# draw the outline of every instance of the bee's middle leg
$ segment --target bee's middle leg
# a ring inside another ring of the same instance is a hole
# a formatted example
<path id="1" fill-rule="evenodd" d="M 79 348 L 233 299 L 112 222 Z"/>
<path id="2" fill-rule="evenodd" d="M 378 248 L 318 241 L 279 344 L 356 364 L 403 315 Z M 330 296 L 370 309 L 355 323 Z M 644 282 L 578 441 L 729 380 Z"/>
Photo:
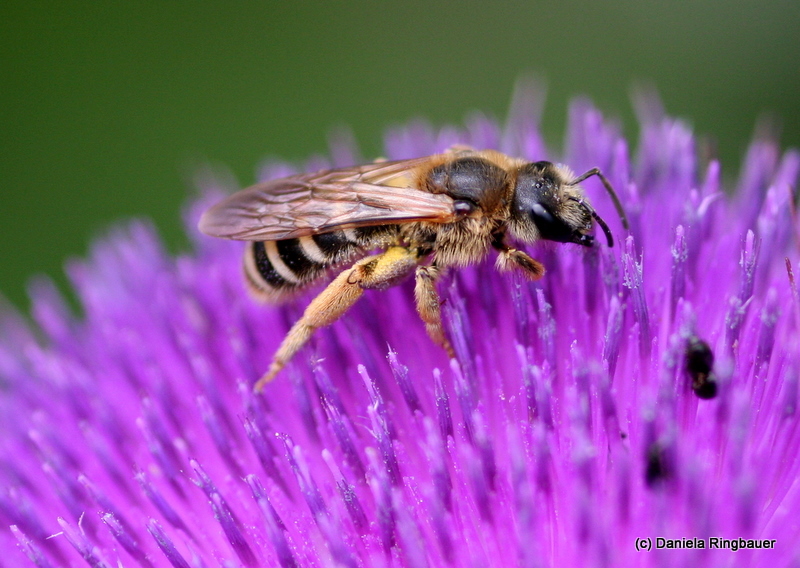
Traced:
<path id="1" fill-rule="evenodd" d="M 420 257 L 416 250 L 399 247 L 390 247 L 383 253 L 362 259 L 340 274 L 309 304 L 301 318 L 293 325 L 274 356 L 268 371 L 256 384 L 254 388 L 256 392 L 260 392 L 266 383 L 272 380 L 286 364 L 308 341 L 315 330 L 333 323 L 359 299 L 365 289 L 384 289 L 393 285 L 412 271 L 418 264 Z"/>
<path id="2" fill-rule="evenodd" d="M 433 341 L 444 348 L 450 358 L 455 357 L 455 353 L 444 332 L 441 316 L 440 299 L 435 286 L 437 279 L 442 275 L 442 269 L 434 265 L 428 266 L 419 266 L 416 271 L 415 297 L 418 312 L 426 327 L 426 331 Z"/>

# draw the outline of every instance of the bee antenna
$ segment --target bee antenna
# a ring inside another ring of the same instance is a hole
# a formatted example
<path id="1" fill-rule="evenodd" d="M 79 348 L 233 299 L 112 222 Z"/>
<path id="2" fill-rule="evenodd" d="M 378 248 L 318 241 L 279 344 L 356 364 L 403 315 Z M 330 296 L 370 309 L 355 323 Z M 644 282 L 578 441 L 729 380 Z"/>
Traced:
<path id="1" fill-rule="evenodd" d="M 599 177 L 607 192 L 610 196 L 620 218 L 624 229 L 629 231 L 629 224 L 624 209 L 618 196 L 608 180 L 602 173 L 599 168 L 593 168 L 566 184 L 569 186 L 574 186 L 590 177 L 595 176 Z M 592 211 L 593 216 L 604 229 L 607 230 L 604 222 Z"/>
<path id="2" fill-rule="evenodd" d="M 574 201 L 584 208 L 601 227 L 606 237 L 608 246 L 613 247 L 614 242 L 612 233 L 607 225 L 604 221 L 590 205 L 580 198 L 571 196 L 567 199 Z"/>

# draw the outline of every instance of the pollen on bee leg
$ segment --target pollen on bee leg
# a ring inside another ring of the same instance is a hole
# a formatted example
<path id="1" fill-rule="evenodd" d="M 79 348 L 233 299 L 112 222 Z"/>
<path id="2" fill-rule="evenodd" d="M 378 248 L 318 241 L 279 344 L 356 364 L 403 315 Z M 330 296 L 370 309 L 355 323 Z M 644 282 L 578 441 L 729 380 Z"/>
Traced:
<path id="1" fill-rule="evenodd" d="M 417 252 L 401 247 L 391 247 L 383 253 L 367 257 L 357 262 L 349 269 L 343 271 L 309 304 L 301 318 L 292 327 L 284 339 L 275 355 L 268 371 L 256 384 L 254 388 L 256 392 L 260 392 L 266 383 L 270 382 L 286 364 L 308 341 L 316 329 L 332 324 L 352 306 L 361 296 L 365 289 L 382 289 L 395 284 L 412 270 L 418 260 Z"/>
<path id="2" fill-rule="evenodd" d="M 301 318 L 292 327 L 282 342 L 271 363 L 268 371 L 254 386 L 255 392 L 261 392 L 266 384 L 272 380 L 288 362 L 308 341 L 316 329 L 329 325 L 335 321 L 360 298 L 363 293 L 363 289 L 360 285 L 362 265 L 368 259 L 364 259 L 351 268 L 342 272 L 309 304 Z"/>
<path id="3" fill-rule="evenodd" d="M 272 381 L 276 375 L 280 372 L 295 353 L 309 340 L 315 329 L 307 324 L 300 325 L 303 320 L 299 320 L 291 329 L 283 341 L 278 351 L 274 357 L 267 372 L 258 380 L 254 386 L 255 393 L 261 393 L 266 384 Z"/>

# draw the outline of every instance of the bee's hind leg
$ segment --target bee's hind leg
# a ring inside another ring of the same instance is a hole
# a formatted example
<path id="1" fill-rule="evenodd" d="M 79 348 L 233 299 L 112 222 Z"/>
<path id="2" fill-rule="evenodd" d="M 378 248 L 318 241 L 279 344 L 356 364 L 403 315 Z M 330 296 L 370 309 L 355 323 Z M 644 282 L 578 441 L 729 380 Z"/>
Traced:
<path id="1" fill-rule="evenodd" d="M 418 312 L 426 327 L 426 331 L 433 341 L 444 348 L 450 358 L 455 358 L 455 353 L 444 332 L 441 316 L 440 299 L 435 286 L 437 280 L 442 274 L 443 270 L 435 265 L 419 266 L 416 271 L 415 297 Z"/>
<path id="2" fill-rule="evenodd" d="M 418 263 L 420 258 L 417 250 L 394 246 L 389 248 L 383 253 L 367 257 L 357 262 L 350 268 L 341 273 L 309 304 L 301 318 L 293 326 L 284 339 L 274 357 L 268 371 L 253 387 L 256 392 L 260 392 L 308 341 L 316 329 L 329 325 L 334 322 L 351 307 L 363 294 L 364 289 L 384 289 L 393 285 L 411 272 Z"/>

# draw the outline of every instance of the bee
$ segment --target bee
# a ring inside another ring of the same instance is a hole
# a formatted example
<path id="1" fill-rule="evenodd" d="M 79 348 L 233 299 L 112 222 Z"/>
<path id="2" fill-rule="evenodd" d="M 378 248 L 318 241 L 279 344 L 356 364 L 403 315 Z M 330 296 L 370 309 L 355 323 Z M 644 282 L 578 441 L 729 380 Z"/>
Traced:
<path id="1" fill-rule="evenodd" d="M 264 376 L 254 386 L 258 393 L 308 341 L 316 329 L 333 323 L 357 301 L 366 289 L 387 289 L 414 272 L 416 308 L 432 340 L 453 356 L 454 352 L 444 332 L 436 284 L 447 269 L 475 264 L 485 258 L 492 248 L 498 252 L 496 265 L 499 270 L 517 269 L 534 281 L 542 277 L 546 269 L 541 263 L 514 246 L 514 242 L 532 243 L 541 239 L 590 247 L 595 242 L 591 232 L 595 221 L 603 230 L 609 247 L 613 246 L 612 232 L 590 204 L 578 183 L 597 175 L 611 197 L 626 229 L 628 225 L 619 199 L 607 179 L 596 167 L 577 177 L 564 166 L 545 161 L 530 162 L 493 151 L 457 147 L 439 155 L 396 161 L 377 161 L 367 165 L 319 171 L 264 182 L 235 193 L 204 212 L 198 229 L 210 236 L 249 241 L 243 264 L 247 283 L 257 298 L 280 303 L 324 277 L 330 270 L 350 262 L 310 304 L 285 337 Z"/>

